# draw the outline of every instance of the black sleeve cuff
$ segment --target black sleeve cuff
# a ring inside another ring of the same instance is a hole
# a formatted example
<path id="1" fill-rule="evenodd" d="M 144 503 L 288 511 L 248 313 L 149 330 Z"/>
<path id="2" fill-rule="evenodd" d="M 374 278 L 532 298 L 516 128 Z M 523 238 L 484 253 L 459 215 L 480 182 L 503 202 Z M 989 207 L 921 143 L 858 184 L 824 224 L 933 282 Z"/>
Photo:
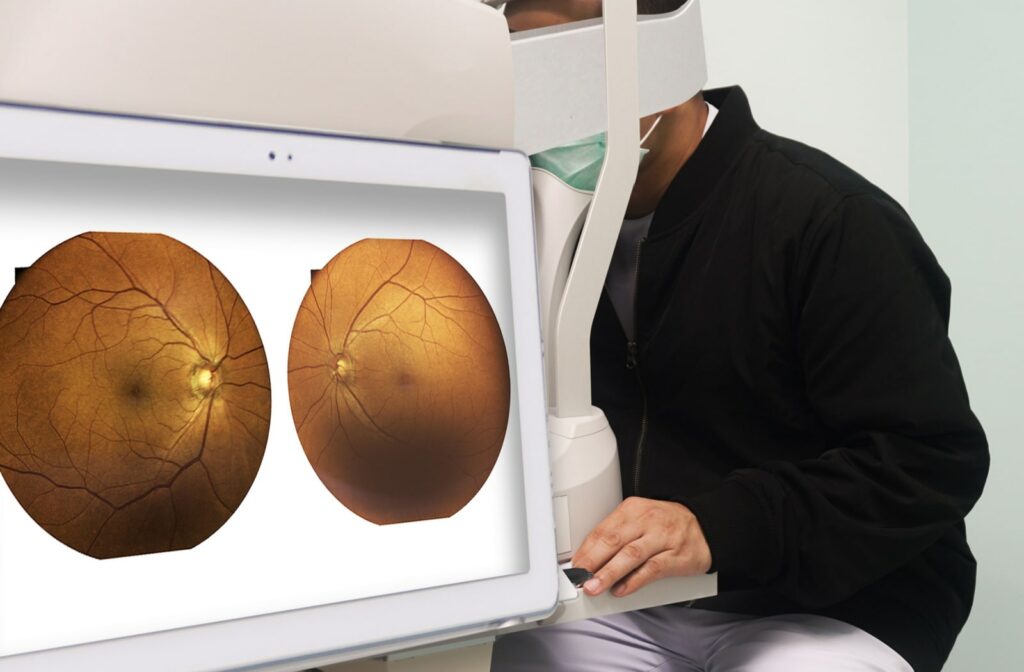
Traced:
<path id="1" fill-rule="evenodd" d="M 781 556 L 777 538 L 778 530 L 771 517 L 766 502 L 760 498 L 754 490 L 736 478 L 731 478 L 724 481 L 719 488 L 694 496 L 670 498 L 689 508 L 697 518 L 711 553 L 712 561 L 710 572 L 718 572 L 724 575 L 739 576 L 765 584 L 777 575 Z"/>

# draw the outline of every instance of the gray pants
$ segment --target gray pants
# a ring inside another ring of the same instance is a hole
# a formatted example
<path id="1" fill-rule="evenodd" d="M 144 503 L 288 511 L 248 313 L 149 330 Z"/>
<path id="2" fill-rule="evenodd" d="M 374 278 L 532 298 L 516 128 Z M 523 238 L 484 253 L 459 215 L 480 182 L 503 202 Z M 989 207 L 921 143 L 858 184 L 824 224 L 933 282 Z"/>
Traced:
<path id="1" fill-rule="evenodd" d="M 909 664 L 886 644 L 854 626 L 824 617 L 804 615 L 753 617 L 677 607 L 661 607 L 642 611 L 529 630 L 501 637 L 494 645 L 491 672 L 579 671 L 584 672 L 611 670 L 637 672 L 913 672 Z"/>

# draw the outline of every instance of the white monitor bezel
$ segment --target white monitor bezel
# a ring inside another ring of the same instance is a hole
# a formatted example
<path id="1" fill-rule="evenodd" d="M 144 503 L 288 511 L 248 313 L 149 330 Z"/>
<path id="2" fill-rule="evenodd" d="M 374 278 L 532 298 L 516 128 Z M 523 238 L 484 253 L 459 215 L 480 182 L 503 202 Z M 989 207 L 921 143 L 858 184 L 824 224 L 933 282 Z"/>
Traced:
<path id="1" fill-rule="evenodd" d="M 107 671 L 146 669 L 290 669 L 359 658 L 493 629 L 501 625 L 540 619 L 554 611 L 557 597 L 557 573 L 549 466 L 529 159 L 521 152 L 394 141 L 236 125 L 214 124 L 44 108 L 0 102 L 0 158 L 33 160 L 423 188 L 501 193 L 505 196 L 523 455 L 529 570 L 521 574 L 221 622 L 0 658 L 3 669 L 20 672 L 80 668 L 82 660 L 102 661 Z"/>

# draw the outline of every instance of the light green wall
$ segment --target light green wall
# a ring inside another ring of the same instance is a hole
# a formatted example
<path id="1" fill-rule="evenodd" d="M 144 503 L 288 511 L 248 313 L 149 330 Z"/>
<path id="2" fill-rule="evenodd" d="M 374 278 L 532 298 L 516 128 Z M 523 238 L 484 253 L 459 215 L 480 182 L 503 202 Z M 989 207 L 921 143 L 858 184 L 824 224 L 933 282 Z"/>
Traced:
<path id="1" fill-rule="evenodd" d="M 974 611 L 945 670 L 952 672 L 1022 669 L 1024 645 L 1024 37 L 1024 3 L 1017 0 L 910 0 L 910 211 L 951 279 L 953 287 L 951 335 L 965 374 L 973 405 L 988 434 L 993 464 L 984 497 L 968 519 L 968 536 L 980 566 Z"/>
<path id="2" fill-rule="evenodd" d="M 762 0 L 702 0 L 710 87 L 740 84 L 748 94 L 756 120 L 766 130 L 804 142 L 829 153 L 869 178 L 902 204 L 908 203 L 908 122 L 907 99 L 908 0 L 784 0 L 775 3 Z"/>
<path id="3" fill-rule="evenodd" d="M 905 204 L 909 201 L 910 212 L 953 282 L 952 335 L 965 374 L 974 407 L 988 433 L 994 462 L 985 495 L 968 520 L 968 535 L 979 561 L 979 579 L 974 611 L 947 666 L 947 672 L 1024 669 L 1024 569 L 1024 0 L 860 0 L 786 0 L 778 4 L 757 0 L 703 0 L 711 86 L 741 83 L 750 95 L 756 117 L 767 129 L 813 144 L 848 163 Z"/>

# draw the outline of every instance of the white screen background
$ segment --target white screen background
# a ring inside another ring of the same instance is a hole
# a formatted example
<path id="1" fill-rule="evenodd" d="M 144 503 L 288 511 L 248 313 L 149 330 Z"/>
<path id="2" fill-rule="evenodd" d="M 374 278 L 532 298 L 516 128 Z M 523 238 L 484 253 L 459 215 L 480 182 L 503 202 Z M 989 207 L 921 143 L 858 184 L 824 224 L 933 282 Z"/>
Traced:
<path id="1" fill-rule="evenodd" d="M 52 538 L 28 516 L 5 485 L 0 483 L 0 656 L 525 572 L 528 557 L 505 205 L 502 194 L 370 186 L 338 183 L 0 160 L 0 296 L 5 297 L 13 285 L 15 267 L 26 267 L 57 244 L 86 231 L 164 232 L 208 258 L 237 289 L 257 322 L 271 369 L 272 413 L 267 450 L 257 478 L 241 506 L 220 530 L 193 550 L 106 560 L 83 556 Z M 513 375 L 509 425 L 498 463 L 479 494 L 452 518 L 381 527 L 367 522 L 348 511 L 324 488 L 307 461 L 295 433 L 289 405 L 286 362 L 291 330 L 299 303 L 310 283 L 310 273 L 350 244 L 367 237 L 424 239 L 444 249 L 469 271 L 489 299 L 503 332 Z"/>

